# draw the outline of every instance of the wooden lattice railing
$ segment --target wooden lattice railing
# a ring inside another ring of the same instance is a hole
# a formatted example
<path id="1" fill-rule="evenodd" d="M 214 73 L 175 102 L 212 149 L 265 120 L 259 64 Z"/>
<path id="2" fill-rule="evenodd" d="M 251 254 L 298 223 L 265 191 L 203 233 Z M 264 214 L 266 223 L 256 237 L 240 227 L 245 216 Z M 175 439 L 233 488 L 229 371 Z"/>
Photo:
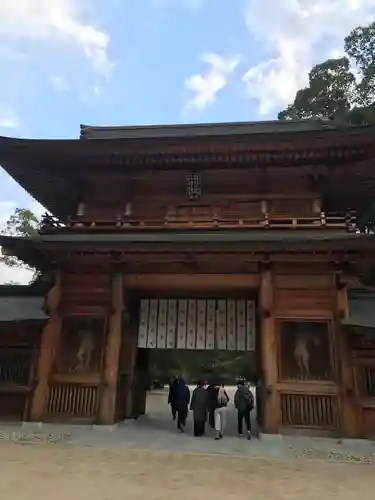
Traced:
<path id="1" fill-rule="evenodd" d="M 337 400 L 336 396 L 326 395 L 290 394 L 281 394 L 282 426 L 314 428 L 325 429 L 329 430 L 337 428 L 338 422 Z"/>
<path id="2" fill-rule="evenodd" d="M 236 229 L 241 228 L 252 229 L 338 229 L 349 232 L 356 232 L 356 220 L 353 214 L 349 213 L 345 216 L 321 212 L 318 216 L 304 217 L 273 216 L 266 214 L 257 218 L 245 215 L 219 216 L 214 215 L 185 217 L 166 216 L 162 219 L 160 218 L 138 219 L 126 216 L 121 216 L 111 219 L 94 219 L 83 216 L 69 219 L 66 225 L 51 217 L 44 218 L 40 229 L 40 233 L 48 233 L 56 231 L 80 231 L 84 230 L 101 231 L 115 230 L 122 231 L 130 230 L 175 229 L 215 229 Z"/>
<path id="3" fill-rule="evenodd" d="M 356 367 L 357 376 L 356 377 L 359 395 L 364 398 L 375 398 L 375 366 L 360 365 Z"/>
<path id="4" fill-rule="evenodd" d="M 56 416 L 73 419 L 82 419 L 93 420 L 96 418 L 99 399 L 99 390 L 98 386 L 78 384 L 79 383 L 71 383 L 51 382 L 49 388 L 49 393 L 48 402 L 46 410 L 47 417 L 54 417 Z"/>
<path id="5" fill-rule="evenodd" d="M 22 349 L 8 349 L 0 353 L 0 384 L 12 384 L 22 386 L 28 386 L 30 377 L 31 359 L 32 358 L 30 350 Z"/>

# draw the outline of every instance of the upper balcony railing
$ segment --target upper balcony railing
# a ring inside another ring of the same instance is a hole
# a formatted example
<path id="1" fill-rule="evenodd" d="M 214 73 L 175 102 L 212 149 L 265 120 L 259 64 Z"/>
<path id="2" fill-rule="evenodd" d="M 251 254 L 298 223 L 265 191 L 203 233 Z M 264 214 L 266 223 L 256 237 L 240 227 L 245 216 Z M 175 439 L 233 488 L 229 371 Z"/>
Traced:
<path id="1" fill-rule="evenodd" d="M 44 215 L 39 233 L 43 234 L 55 232 L 80 232 L 85 231 L 96 232 L 125 231 L 134 230 L 194 229 L 200 230 L 209 229 L 250 229 L 254 230 L 297 229 L 311 230 L 318 229 L 324 229 L 339 230 L 345 232 L 357 232 L 356 215 L 351 211 L 344 216 L 322 212 L 316 216 L 306 217 L 289 217 L 264 215 L 258 218 L 248 217 L 242 214 L 230 217 L 208 216 L 180 217 L 167 216 L 162 219 L 158 218 L 138 219 L 128 216 L 120 216 L 115 219 L 91 219 L 84 216 L 71 217 L 65 225 L 56 218 L 49 215 Z"/>

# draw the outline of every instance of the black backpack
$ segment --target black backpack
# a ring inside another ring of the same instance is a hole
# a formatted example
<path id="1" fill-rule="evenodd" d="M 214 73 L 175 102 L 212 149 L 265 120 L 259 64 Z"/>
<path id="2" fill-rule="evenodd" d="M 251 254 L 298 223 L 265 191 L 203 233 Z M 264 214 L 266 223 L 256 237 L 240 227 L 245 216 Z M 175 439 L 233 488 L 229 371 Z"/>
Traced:
<path id="1" fill-rule="evenodd" d="M 249 390 L 248 392 L 244 393 L 241 394 L 241 395 L 246 403 L 247 408 L 251 411 L 254 407 L 254 397 L 251 391 Z"/>

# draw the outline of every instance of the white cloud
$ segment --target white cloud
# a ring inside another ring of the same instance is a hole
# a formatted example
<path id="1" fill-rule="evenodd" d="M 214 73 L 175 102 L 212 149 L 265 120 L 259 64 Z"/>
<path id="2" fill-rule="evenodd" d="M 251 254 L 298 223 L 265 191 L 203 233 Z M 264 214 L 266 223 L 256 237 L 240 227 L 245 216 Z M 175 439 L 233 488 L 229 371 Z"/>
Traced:
<path id="1" fill-rule="evenodd" d="M 186 105 L 186 109 L 192 109 L 201 110 L 214 103 L 218 92 L 226 86 L 230 77 L 234 72 L 239 63 L 240 57 L 236 55 L 225 56 L 211 53 L 203 55 L 202 60 L 208 69 L 201 74 L 197 74 L 190 77 L 186 80 L 185 84 L 188 89 L 193 95 Z"/>
<path id="2" fill-rule="evenodd" d="M 16 282 L 21 284 L 25 284 L 29 283 L 33 276 L 33 271 L 22 268 L 9 267 L 0 262 L 0 285 L 9 282 Z M 12 201 L 0 201 L 0 231 L 4 229 L 6 222 L 13 213 L 16 207 L 16 203 Z M 39 217 L 47 211 L 37 201 L 31 201 L 25 208 L 30 209 L 35 215 Z M 0 183 L 6 175 L 1 169 L 0 174 Z"/>
<path id="3" fill-rule="evenodd" d="M 20 284 L 26 284 L 30 283 L 30 282 L 33 277 L 33 272 L 27 269 L 23 268 L 9 267 L 4 264 L 0 263 L 0 284 L 5 284 L 10 282 Z"/>
<path id="4" fill-rule="evenodd" d="M 246 22 L 251 33 L 263 47 L 270 51 L 271 57 L 250 68 L 242 78 L 247 87 L 248 95 L 258 101 L 260 114 L 266 114 L 277 108 L 281 108 L 293 101 L 296 90 L 306 85 L 308 73 L 312 65 L 324 60 L 333 54 L 338 55 L 337 47 L 343 47 L 343 38 L 356 26 L 374 20 L 375 8 L 375 0 L 248 0 L 246 15 Z"/>
<path id="5" fill-rule="evenodd" d="M 181 6 L 191 10 L 198 10 L 202 5 L 204 1 L 205 0 L 152 0 L 152 3 L 153 7 L 158 8 L 169 8 L 173 6 Z"/>
<path id="6" fill-rule="evenodd" d="M 51 84 L 54 89 L 58 92 L 66 92 L 70 90 L 70 86 L 68 82 L 63 78 L 59 76 L 55 75 L 52 75 L 50 79 Z"/>
<path id="7" fill-rule="evenodd" d="M 19 128 L 20 126 L 20 122 L 18 117 L 15 112 L 11 108 L 5 107 L 0 106 L 0 135 L 4 130 L 5 134 L 9 129 L 13 131 Z"/>
<path id="8" fill-rule="evenodd" d="M 6 39 L 7 43 L 12 39 L 26 39 L 37 40 L 54 39 L 67 44 L 72 44 L 79 48 L 91 63 L 95 70 L 103 76 L 108 77 L 112 68 L 112 63 L 108 60 L 107 51 L 109 39 L 108 35 L 85 20 L 84 2 L 77 0 L 0 0 L 0 38 Z"/>

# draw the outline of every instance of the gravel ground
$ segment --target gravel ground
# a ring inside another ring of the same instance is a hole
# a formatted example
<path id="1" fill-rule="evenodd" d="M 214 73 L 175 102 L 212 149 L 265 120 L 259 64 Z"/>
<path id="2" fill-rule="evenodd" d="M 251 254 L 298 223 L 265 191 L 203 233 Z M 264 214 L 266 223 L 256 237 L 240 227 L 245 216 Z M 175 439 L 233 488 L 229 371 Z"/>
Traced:
<path id="1" fill-rule="evenodd" d="M 250 442 L 235 436 L 235 411 L 229 407 L 227 434 L 222 441 L 216 442 L 210 432 L 202 440 L 191 436 L 191 420 L 184 436 L 178 433 L 171 419 L 164 392 L 150 394 L 148 401 L 148 416 L 113 427 L 70 426 L 58 425 L 3 425 L 0 429 L 0 498 L 16 500 L 41 500 L 46 493 L 55 500 L 62 500 L 78 497 L 83 500 L 109 500 L 121 498 L 175 500 L 178 494 L 185 500 L 235 499 L 251 495 L 257 500 L 265 498 L 317 500 L 321 494 L 326 499 L 332 498 L 365 500 L 374 498 L 375 484 L 375 443 L 368 441 L 351 441 L 297 437 L 263 436 Z"/>
<path id="2" fill-rule="evenodd" d="M 22 445 L 3 442 L 0 446 L 1 473 L 0 480 L 0 498 L 16 500 L 37 500 L 47 496 L 57 500 L 76 498 L 83 500 L 117 500 L 124 497 L 134 500 L 171 499 L 175 500 L 180 496 L 185 500 L 205 499 L 226 500 L 252 497 L 258 499 L 316 500 L 321 496 L 326 499 L 355 500 L 369 500 L 374 498 L 375 482 L 375 468 L 369 465 L 333 463 L 322 460 L 290 460 L 204 455 L 155 451 L 104 450 L 88 447 L 56 445 Z"/>

